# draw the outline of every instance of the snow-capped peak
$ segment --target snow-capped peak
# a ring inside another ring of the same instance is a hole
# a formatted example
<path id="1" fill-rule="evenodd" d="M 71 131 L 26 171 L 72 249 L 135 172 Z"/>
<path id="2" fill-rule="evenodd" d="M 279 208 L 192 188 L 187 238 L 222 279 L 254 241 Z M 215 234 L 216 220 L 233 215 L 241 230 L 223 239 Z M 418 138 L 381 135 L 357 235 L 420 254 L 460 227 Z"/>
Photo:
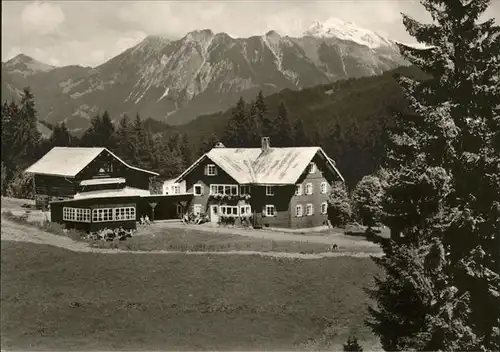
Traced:
<path id="1" fill-rule="evenodd" d="M 356 26 L 353 22 L 349 22 L 333 17 L 322 23 L 316 20 L 303 34 L 305 36 L 310 36 L 327 38 L 334 37 L 343 40 L 347 40 L 355 42 L 359 44 L 374 48 L 393 46 L 392 41 L 385 37 L 373 31 Z"/>

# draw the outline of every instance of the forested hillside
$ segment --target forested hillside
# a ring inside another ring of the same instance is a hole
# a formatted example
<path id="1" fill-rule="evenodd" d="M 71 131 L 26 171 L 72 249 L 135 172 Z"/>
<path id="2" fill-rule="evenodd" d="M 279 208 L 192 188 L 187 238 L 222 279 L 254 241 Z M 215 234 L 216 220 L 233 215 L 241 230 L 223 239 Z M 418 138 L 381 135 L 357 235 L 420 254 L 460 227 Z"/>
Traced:
<path id="1" fill-rule="evenodd" d="M 264 98 L 261 93 L 252 102 L 239 101 L 236 107 L 221 113 L 199 117 L 187 125 L 173 127 L 151 119 L 142 119 L 138 114 L 134 117 L 123 116 L 117 126 L 112 123 L 113 118 L 106 112 L 93 118 L 89 129 L 79 138 L 70 135 L 64 123 L 52 126 L 53 132 L 50 138 L 43 138 L 37 130 L 36 97 L 26 88 L 21 102 L 5 102 L 2 107 L 2 171 L 2 193 L 6 192 L 9 184 L 13 182 L 17 187 L 27 179 L 22 174 L 22 169 L 35 161 L 54 146 L 103 146 L 112 150 L 125 160 L 140 167 L 157 171 L 165 178 L 174 177 L 201 155 L 213 147 L 216 142 L 223 141 L 227 147 L 259 147 L 260 136 L 271 136 L 271 146 L 321 145 L 336 162 L 351 187 L 363 176 L 372 173 L 379 166 L 384 146 L 384 133 L 391 124 L 395 113 L 406 109 L 407 103 L 393 75 L 401 73 L 419 78 L 424 77 L 418 69 L 407 67 L 378 76 L 341 81 L 300 91 L 286 90 Z"/>
<path id="2" fill-rule="evenodd" d="M 424 80 L 423 72 L 414 67 L 403 67 L 379 76 L 345 80 L 299 91 L 285 90 L 264 98 L 263 102 L 266 107 L 265 115 L 273 127 L 279 114 L 280 104 L 285 107 L 291 124 L 297 128 L 303 127 L 307 144 L 320 145 L 337 162 L 349 185 L 354 185 L 362 176 L 372 173 L 378 166 L 383 153 L 384 133 L 391 124 L 395 113 L 404 110 L 408 105 L 398 84 L 395 79 L 395 75 L 402 74 Z M 188 135 L 190 145 L 193 151 L 203 149 L 203 145 L 217 137 L 226 142 L 227 146 L 245 146 L 237 142 L 240 138 L 227 138 L 227 125 L 235 108 L 224 112 L 200 117 L 179 129 Z M 277 146 L 276 142 L 282 140 L 283 131 L 276 127 L 270 129 L 271 145 Z M 253 103 L 249 102 L 245 105 L 246 115 L 250 114 Z M 250 121 L 243 129 L 250 126 Z"/>

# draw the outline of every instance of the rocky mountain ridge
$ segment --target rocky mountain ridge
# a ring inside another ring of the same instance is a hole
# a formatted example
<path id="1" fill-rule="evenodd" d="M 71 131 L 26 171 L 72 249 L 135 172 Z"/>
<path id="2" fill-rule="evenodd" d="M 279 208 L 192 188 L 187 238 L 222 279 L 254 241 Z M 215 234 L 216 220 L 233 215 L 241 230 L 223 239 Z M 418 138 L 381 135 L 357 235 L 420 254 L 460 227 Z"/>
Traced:
<path id="1" fill-rule="evenodd" d="M 198 116 L 224 110 L 233 104 L 241 96 L 252 100 L 260 89 L 266 95 L 285 89 L 296 90 L 347 78 L 376 75 L 406 64 L 395 43 L 373 32 L 359 28 L 350 23 L 332 19 L 321 24 L 316 23 L 300 37 L 283 36 L 273 30 L 263 35 L 244 38 L 233 38 L 225 33 L 215 33 L 209 29 L 192 31 L 178 40 L 170 40 L 157 36 L 151 36 L 106 62 L 94 68 L 78 66 L 55 67 L 41 63 L 24 55 L 20 55 L 2 64 L 2 101 L 17 98 L 23 86 L 30 86 L 36 97 L 40 118 L 54 124 L 64 120 L 71 129 L 86 128 L 91 117 L 107 109 L 115 119 L 125 113 L 132 115 L 136 113 L 172 124 L 184 124 Z"/>

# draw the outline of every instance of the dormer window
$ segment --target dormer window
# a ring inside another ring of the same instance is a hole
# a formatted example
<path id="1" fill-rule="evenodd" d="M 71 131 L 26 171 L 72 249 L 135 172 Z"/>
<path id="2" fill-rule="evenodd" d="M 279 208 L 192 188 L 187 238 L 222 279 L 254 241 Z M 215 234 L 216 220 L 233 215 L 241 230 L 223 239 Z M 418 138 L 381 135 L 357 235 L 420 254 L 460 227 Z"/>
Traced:
<path id="1" fill-rule="evenodd" d="M 212 164 L 207 164 L 205 168 L 205 175 L 212 176 L 218 175 L 217 174 L 217 170 L 216 165 Z"/>
<path id="2" fill-rule="evenodd" d="M 309 165 L 309 169 L 308 170 L 309 174 L 313 174 L 316 173 L 316 164 L 313 162 L 312 161 Z"/>

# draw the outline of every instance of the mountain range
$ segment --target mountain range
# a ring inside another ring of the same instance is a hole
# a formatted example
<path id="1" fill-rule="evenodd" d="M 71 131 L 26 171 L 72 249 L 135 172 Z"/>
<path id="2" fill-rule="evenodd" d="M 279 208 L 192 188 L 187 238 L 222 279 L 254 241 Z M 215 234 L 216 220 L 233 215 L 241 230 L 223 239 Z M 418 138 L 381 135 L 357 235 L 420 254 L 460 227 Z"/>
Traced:
<path id="1" fill-rule="evenodd" d="M 40 119 L 53 124 L 65 121 L 70 129 L 75 130 L 87 128 L 91 117 L 106 110 L 116 119 L 124 113 L 131 115 L 138 113 L 144 118 L 148 117 L 175 125 L 187 123 L 198 116 L 222 111 L 233 105 L 238 98 L 253 99 L 261 89 L 265 96 L 286 89 L 297 90 L 343 79 L 376 75 L 407 64 L 400 54 L 396 43 L 371 31 L 357 27 L 354 23 L 331 19 L 323 23 L 316 22 L 299 37 L 283 36 L 272 30 L 264 35 L 241 38 L 233 38 L 225 33 L 214 33 L 209 29 L 192 31 L 176 41 L 157 36 L 148 36 L 140 43 L 96 67 L 69 66 L 57 67 L 48 65 L 22 54 L 2 63 L 2 101 L 18 99 L 23 87 L 29 86 L 35 95 Z"/>

